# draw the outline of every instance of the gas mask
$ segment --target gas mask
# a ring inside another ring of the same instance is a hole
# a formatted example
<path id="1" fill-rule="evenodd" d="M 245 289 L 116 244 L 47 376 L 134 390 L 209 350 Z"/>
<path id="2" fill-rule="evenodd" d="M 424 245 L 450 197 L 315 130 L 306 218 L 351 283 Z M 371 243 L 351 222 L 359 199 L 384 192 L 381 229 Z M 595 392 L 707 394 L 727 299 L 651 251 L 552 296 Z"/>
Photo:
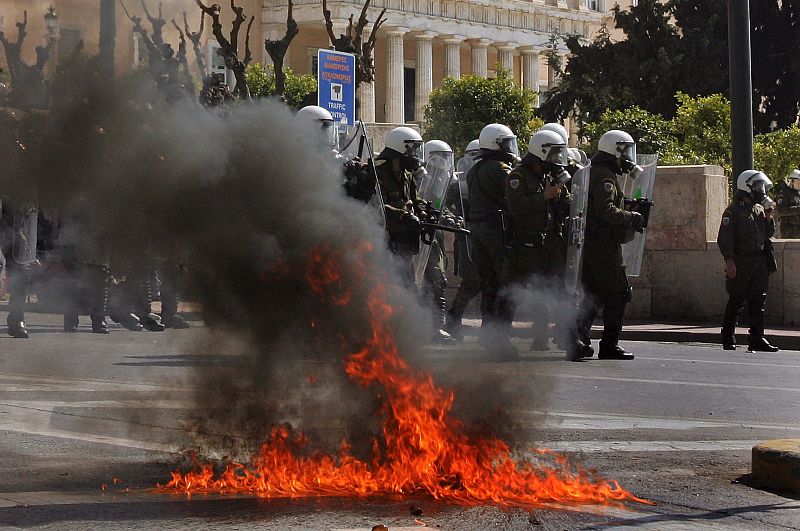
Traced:
<path id="1" fill-rule="evenodd" d="M 619 168 L 623 174 L 628 174 L 633 179 L 635 179 L 642 174 L 644 170 L 636 162 L 636 147 L 635 143 L 621 142 L 617 144 Z"/>
<path id="2" fill-rule="evenodd" d="M 544 145 L 545 148 L 549 147 L 544 164 L 546 169 L 546 173 L 550 175 L 553 183 L 559 185 L 568 183 L 572 178 L 565 168 L 569 163 L 569 152 L 565 145 L 551 145 L 553 146 Z"/>
<path id="3" fill-rule="evenodd" d="M 763 180 L 759 180 L 751 184 L 751 194 L 754 202 L 761 204 L 766 209 L 770 209 L 774 207 L 774 201 L 768 196 L 768 192 L 772 185 L 768 185 Z"/>
<path id="4" fill-rule="evenodd" d="M 520 161 L 518 144 L 516 136 L 511 136 L 509 137 L 504 137 L 498 140 L 498 144 L 500 148 L 499 151 L 505 155 L 505 159 L 510 163 L 515 163 Z"/>
<path id="5" fill-rule="evenodd" d="M 405 144 L 405 152 L 401 157 L 401 165 L 404 170 L 411 172 L 414 176 L 415 180 L 418 180 L 427 173 L 424 166 L 424 150 L 422 141 L 407 141 Z"/>

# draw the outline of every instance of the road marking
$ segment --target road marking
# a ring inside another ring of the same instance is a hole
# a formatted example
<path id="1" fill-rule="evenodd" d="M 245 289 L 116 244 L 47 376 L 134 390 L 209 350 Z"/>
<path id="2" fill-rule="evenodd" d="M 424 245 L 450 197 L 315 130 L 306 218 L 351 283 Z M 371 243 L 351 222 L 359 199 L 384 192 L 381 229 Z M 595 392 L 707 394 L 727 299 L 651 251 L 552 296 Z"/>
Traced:
<path id="1" fill-rule="evenodd" d="M 0 373 L 0 390 L 4 390 L 6 386 L 13 387 L 12 384 L 6 384 L 3 380 L 8 380 L 12 382 L 21 382 L 33 385 L 43 385 L 50 384 L 54 386 L 67 386 L 72 390 L 96 390 L 100 387 L 104 388 L 107 387 L 113 390 L 157 390 L 190 391 L 195 389 L 191 386 L 172 383 L 168 384 L 131 382 L 112 380 L 73 378 L 58 378 L 50 376 L 23 374 L 18 374 Z M 81 387 L 77 384 L 91 384 L 84 387 Z"/>
<path id="2" fill-rule="evenodd" d="M 562 441 L 542 442 L 541 444 L 551 450 L 558 452 L 575 452 L 594 453 L 617 452 L 635 452 L 639 453 L 656 452 L 697 452 L 720 451 L 735 451 L 750 450 L 761 441 L 753 440 L 689 441 Z"/>
<path id="3" fill-rule="evenodd" d="M 699 363 L 710 364 L 731 365 L 744 366 L 765 367 L 769 367 L 785 369 L 800 369 L 800 365 L 787 365 L 771 363 L 755 362 L 720 361 L 712 360 L 691 359 L 671 358 L 647 357 L 636 355 L 637 360 L 659 361 L 664 362 L 676 362 Z"/>
<path id="4" fill-rule="evenodd" d="M 689 382 L 670 380 L 665 380 L 643 379 L 589 375 L 584 375 L 550 372 L 538 372 L 538 376 L 549 376 L 559 378 L 572 379 L 609 381 L 629 383 L 637 383 L 701 387 L 748 390 L 800 393 L 800 388 L 790 388 L 728 384 L 704 382 Z M 501 372 L 498 368 L 493 372 Z"/>

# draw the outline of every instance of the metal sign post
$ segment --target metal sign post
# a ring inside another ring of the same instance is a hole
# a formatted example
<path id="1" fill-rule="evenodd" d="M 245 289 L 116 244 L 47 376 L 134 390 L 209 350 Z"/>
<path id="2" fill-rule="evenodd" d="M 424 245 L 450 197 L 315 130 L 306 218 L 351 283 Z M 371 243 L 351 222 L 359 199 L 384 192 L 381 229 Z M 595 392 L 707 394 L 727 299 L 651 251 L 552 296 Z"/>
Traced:
<path id="1" fill-rule="evenodd" d="M 346 53 L 332 50 L 319 49 L 318 54 L 318 105 L 328 110 L 336 122 L 351 126 L 355 126 L 355 54 Z"/>

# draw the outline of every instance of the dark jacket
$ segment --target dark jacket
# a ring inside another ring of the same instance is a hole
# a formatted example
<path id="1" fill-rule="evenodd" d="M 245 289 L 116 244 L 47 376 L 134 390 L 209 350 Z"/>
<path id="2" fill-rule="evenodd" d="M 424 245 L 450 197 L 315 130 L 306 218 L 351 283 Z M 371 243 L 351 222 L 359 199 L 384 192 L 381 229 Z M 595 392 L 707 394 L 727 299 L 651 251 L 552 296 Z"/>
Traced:
<path id="1" fill-rule="evenodd" d="M 505 195 L 506 183 L 511 167 L 506 162 L 490 157 L 485 157 L 478 161 L 469 172 L 467 179 L 470 202 L 470 218 L 473 223 L 487 222 L 487 218 L 497 215 L 497 211 L 501 210 L 506 211 L 507 207 Z"/>
<path id="2" fill-rule="evenodd" d="M 632 213 L 624 209 L 624 196 L 617 179 L 617 175 L 611 162 L 593 159 L 590 173 L 586 233 L 587 240 L 609 241 L 618 244 L 627 243 L 633 239 L 634 232 L 631 228 Z"/>
<path id="3" fill-rule="evenodd" d="M 773 220 L 767 221 L 763 206 L 740 198 L 729 205 L 723 214 L 717 240 L 721 253 L 726 260 L 738 256 L 758 255 L 764 251 L 766 240 L 774 234 L 775 226 Z"/>

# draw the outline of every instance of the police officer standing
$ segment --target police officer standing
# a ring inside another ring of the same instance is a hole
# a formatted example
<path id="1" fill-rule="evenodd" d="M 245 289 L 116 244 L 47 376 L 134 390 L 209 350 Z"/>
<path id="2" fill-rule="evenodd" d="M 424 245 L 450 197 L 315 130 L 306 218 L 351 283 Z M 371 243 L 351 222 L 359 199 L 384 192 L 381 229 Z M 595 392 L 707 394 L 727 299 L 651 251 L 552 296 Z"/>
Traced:
<path id="1" fill-rule="evenodd" d="M 544 290 L 549 290 L 547 277 L 557 277 L 564 272 L 565 258 L 560 220 L 554 213 L 555 203 L 562 198 L 562 193 L 566 193 L 564 187 L 570 177 L 565 168 L 568 162 L 568 152 L 567 145 L 558 133 L 548 130 L 542 130 L 532 135 L 528 147 L 528 152 L 522 159 L 520 164 L 510 173 L 506 188 L 506 198 L 513 228 L 507 267 L 510 282 L 525 285 L 531 285 L 539 292 L 534 315 L 535 324 L 533 350 L 548 350 L 548 330 L 549 312 Z"/>
<path id="2" fill-rule="evenodd" d="M 786 239 L 800 239 L 800 170 L 796 169 L 791 173 L 786 180 L 786 186 L 776 198 L 777 210 L 780 226 L 780 237 Z"/>
<path id="3" fill-rule="evenodd" d="M 512 313 L 508 298 L 500 292 L 505 282 L 505 231 L 508 213 L 505 196 L 506 183 L 513 163 L 518 160 L 517 140 L 511 129 L 504 125 L 494 123 L 484 127 L 479 136 L 480 153 L 477 162 L 469 172 L 467 178 L 470 201 L 470 239 L 472 254 L 481 278 L 481 312 L 482 320 L 480 342 L 491 352 L 501 358 L 513 357 L 517 353 L 510 340 Z"/>
<path id="4" fill-rule="evenodd" d="M 633 177 L 642 171 L 636 164 L 636 144 L 628 133 L 618 130 L 610 130 L 602 135 L 598 144 L 598 151 L 592 158 L 588 196 L 587 218 L 581 279 L 584 292 L 584 297 L 577 324 L 578 336 L 570 346 L 568 353 L 568 360 L 576 361 L 593 356 L 593 350 L 588 342 L 590 328 L 599 308 L 603 307 L 603 320 L 604 328 L 598 355 L 600 359 L 630 360 L 635 357 L 618 345 L 623 323 L 625 307 L 631 299 L 631 293 L 622 256 L 622 244 L 630 242 L 634 237 L 634 232 L 642 230 L 644 219 L 640 213 L 625 210 L 623 193 L 617 178 L 626 173 Z"/>
<path id="5" fill-rule="evenodd" d="M 461 280 L 447 315 L 445 329 L 457 341 L 463 341 L 462 319 L 468 305 L 481 291 L 480 284 L 480 277 L 476 266 L 471 257 L 471 252 L 467 237 L 463 235 L 457 234 L 454 239 L 453 251 L 454 257 L 454 272 Z M 458 179 L 451 185 L 446 197 L 446 203 L 449 209 L 468 223 L 470 208 L 468 188 L 466 179 L 468 171 L 474 164 L 474 160 L 480 152 L 479 140 L 475 139 L 469 143 L 465 150 L 464 157 L 457 163 Z"/>
<path id="6" fill-rule="evenodd" d="M 721 333 L 723 349 L 736 350 L 735 329 L 739 315 L 746 300 L 750 313 L 749 351 L 774 352 L 780 350 L 771 345 L 764 336 L 764 309 L 769 284 L 770 262 L 774 260 L 769 239 L 774 233 L 774 222 L 772 218 L 772 203 L 767 194 L 772 184 L 764 173 L 754 170 L 746 170 L 737 177 L 737 189 L 732 202 L 723 214 L 718 235 L 718 245 L 725 260 L 726 290 L 729 296 L 725 311 Z"/>
<path id="7" fill-rule="evenodd" d="M 387 134 L 384 149 L 377 158 L 376 171 L 384 205 L 390 250 L 402 259 L 402 273 L 409 286 L 414 285 L 414 275 L 411 258 L 419 252 L 421 222 L 414 212 L 414 207 L 418 201 L 414 173 L 425 171 L 424 167 L 423 140 L 418 132 L 408 127 L 399 127 L 392 130 Z"/>

